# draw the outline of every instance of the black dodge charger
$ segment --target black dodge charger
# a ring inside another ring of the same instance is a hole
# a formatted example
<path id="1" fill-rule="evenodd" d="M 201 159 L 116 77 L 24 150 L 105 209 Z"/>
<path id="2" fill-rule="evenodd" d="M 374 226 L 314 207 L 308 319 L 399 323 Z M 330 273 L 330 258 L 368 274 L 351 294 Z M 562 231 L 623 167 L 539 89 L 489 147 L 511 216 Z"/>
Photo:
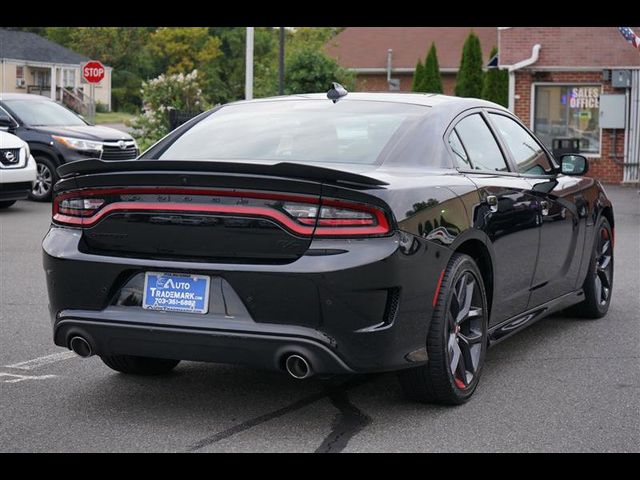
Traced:
<path id="1" fill-rule="evenodd" d="M 55 186 L 52 225 L 42 244 L 55 343 L 84 356 L 99 355 L 105 364 L 120 372 L 145 375 L 168 372 L 182 360 L 244 364 L 287 372 L 294 378 L 397 370 L 405 394 L 420 401 L 459 404 L 469 399 L 479 382 L 487 347 L 550 314 L 564 309 L 581 318 L 600 318 L 607 313 L 612 294 L 614 227 L 613 207 L 599 182 L 584 176 L 588 161 L 577 153 L 556 159 L 509 111 L 491 102 L 429 94 L 349 93 L 335 85 L 329 93 L 290 96 L 239 102 L 217 107 L 187 122 L 133 161 L 82 160 L 59 167 L 60 180 Z"/>

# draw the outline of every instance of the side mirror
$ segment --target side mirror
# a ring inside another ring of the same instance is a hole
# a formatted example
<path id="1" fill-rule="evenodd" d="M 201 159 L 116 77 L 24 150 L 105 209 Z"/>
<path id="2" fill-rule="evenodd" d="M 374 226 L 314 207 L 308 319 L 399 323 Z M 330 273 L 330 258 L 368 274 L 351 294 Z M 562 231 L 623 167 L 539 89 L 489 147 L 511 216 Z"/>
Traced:
<path id="1" fill-rule="evenodd" d="M 561 173 L 567 175 L 579 176 L 588 173 L 588 161 L 586 157 L 582 155 L 576 154 L 566 154 L 561 156 L 560 160 L 561 166 Z"/>
<path id="2" fill-rule="evenodd" d="M 13 120 L 7 117 L 0 117 L 0 130 L 4 130 L 5 131 L 10 130 L 16 127 L 17 126 Z"/>

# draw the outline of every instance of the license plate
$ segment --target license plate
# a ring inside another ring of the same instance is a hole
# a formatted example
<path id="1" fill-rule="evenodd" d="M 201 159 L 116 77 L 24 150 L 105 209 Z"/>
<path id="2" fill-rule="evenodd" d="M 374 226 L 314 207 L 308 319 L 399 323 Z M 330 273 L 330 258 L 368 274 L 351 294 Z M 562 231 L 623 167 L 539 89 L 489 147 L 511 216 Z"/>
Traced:
<path id="1" fill-rule="evenodd" d="M 145 278 L 143 301 L 143 309 L 166 311 L 207 314 L 209 305 L 209 295 L 210 277 L 186 274 L 147 272 Z"/>

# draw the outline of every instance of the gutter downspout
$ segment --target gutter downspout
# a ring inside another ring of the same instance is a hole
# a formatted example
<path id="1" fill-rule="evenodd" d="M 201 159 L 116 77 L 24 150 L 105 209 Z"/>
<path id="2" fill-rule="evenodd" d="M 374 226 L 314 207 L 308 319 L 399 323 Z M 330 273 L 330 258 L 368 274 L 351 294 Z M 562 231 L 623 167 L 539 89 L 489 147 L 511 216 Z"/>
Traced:
<path id="1" fill-rule="evenodd" d="M 392 49 L 388 49 L 387 56 L 387 81 L 389 85 L 391 82 L 392 59 L 392 54 L 393 50 Z"/>
<path id="2" fill-rule="evenodd" d="M 508 93 L 508 108 L 513 114 L 515 107 L 515 72 L 518 70 L 533 64 L 537 62 L 539 58 L 539 53 L 541 49 L 541 44 L 535 44 L 532 48 L 532 55 L 527 59 L 521 61 L 508 67 L 509 76 Z"/>

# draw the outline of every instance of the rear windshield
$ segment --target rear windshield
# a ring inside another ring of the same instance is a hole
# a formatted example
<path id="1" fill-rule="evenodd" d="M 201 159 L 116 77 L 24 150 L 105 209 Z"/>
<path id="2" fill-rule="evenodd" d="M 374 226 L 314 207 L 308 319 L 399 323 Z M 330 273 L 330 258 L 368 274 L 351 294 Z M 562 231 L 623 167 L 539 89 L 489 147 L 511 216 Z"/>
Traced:
<path id="1" fill-rule="evenodd" d="M 428 107 L 416 105 L 385 102 L 359 101 L 340 101 L 334 104 L 329 100 L 291 100 L 245 104 L 227 105 L 196 124 L 177 139 L 160 155 L 159 159 L 182 160 L 243 160 L 300 162 L 376 164 L 381 162 L 381 154 L 401 137 L 403 133 L 428 112 Z"/>

